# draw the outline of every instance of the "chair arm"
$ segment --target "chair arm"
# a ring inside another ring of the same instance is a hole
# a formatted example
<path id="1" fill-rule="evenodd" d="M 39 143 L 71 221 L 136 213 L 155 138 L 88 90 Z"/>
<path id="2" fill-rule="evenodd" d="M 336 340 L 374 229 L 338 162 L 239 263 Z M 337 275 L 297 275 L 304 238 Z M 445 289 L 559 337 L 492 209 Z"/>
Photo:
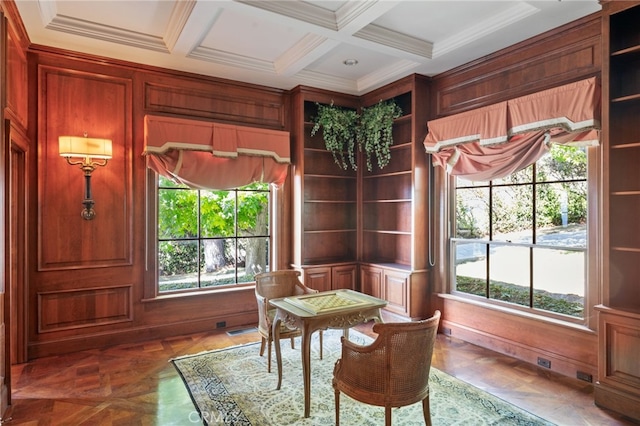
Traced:
<path id="1" fill-rule="evenodd" d="M 309 288 L 310 287 L 305 286 L 302 282 L 298 281 L 294 284 L 296 285 L 295 289 L 295 293 L 296 295 L 309 294 L 318 293 L 318 290 Z"/>
<path id="2" fill-rule="evenodd" d="M 270 327 L 272 323 L 268 315 L 269 305 L 269 299 L 263 296 L 256 293 L 256 298 L 259 317 Z"/>

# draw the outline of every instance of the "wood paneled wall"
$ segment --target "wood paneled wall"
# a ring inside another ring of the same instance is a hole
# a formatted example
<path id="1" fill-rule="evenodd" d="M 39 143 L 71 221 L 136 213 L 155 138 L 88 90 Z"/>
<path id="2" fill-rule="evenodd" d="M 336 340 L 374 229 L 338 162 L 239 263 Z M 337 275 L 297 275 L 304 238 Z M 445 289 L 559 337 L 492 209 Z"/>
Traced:
<path id="1" fill-rule="evenodd" d="M 492 104 L 600 74 L 602 57 L 600 26 L 600 14 L 598 13 L 507 48 L 434 77 L 435 84 L 432 101 L 433 118 L 444 116 Z"/>
<path id="2" fill-rule="evenodd" d="M 115 266 L 132 265 L 133 230 L 131 226 L 132 187 L 131 182 L 131 145 L 132 83 L 130 79 L 102 76 L 54 66 L 39 65 L 37 69 L 38 79 L 38 192 L 38 271 L 64 271 L 62 280 L 81 282 L 71 270 Z M 83 136 L 111 139 L 113 144 L 113 157 L 105 167 L 97 167 L 91 178 L 92 195 L 95 202 L 96 217 L 92 220 L 84 220 L 80 214 L 84 197 L 84 174 L 78 166 L 71 166 L 58 152 L 58 135 Z M 95 286 L 95 281 L 80 284 Z"/>
<path id="3" fill-rule="evenodd" d="M 440 75 L 434 77 L 432 108 L 435 116 L 444 116 L 488 105 L 582 79 L 600 75 L 602 62 L 600 14 L 595 14 Z M 597 335 L 594 327 L 579 326 L 571 327 L 531 317 L 516 315 L 460 299 L 446 294 L 448 271 L 447 262 L 438 262 L 434 279 L 436 286 L 433 296 L 434 306 L 443 312 L 442 326 L 453 336 L 536 364 L 538 356 L 551 360 L 551 369 L 571 377 L 576 377 L 576 371 L 582 371 L 597 377 Z M 449 212 L 444 189 L 438 201 L 438 218 L 446 218 Z M 446 241 L 446 223 L 440 221 L 437 241 Z M 442 171 L 438 170 L 438 187 L 445 188 L 449 185 Z M 445 248 L 441 246 L 439 259 L 446 258 Z M 594 281 L 600 277 L 591 276 Z"/>
<path id="4" fill-rule="evenodd" d="M 211 120 L 282 130 L 287 118 L 285 109 L 286 95 L 283 91 L 96 58 L 56 49 L 32 46 L 28 54 L 29 121 L 38 124 L 28 130 L 33 155 L 29 168 L 31 217 L 35 226 L 29 228 L 29 314 L 28 359 L 37 357 L 153 337 L 206 331 L 219 327 L 234 327 L 254 324 L 257 318 L 253 288 L 246 285 L 220 293 L 154 298 L 144 292 L 147 238 L 147 167 L 142 155 L 144 139 L 144 115 L 150 113 Z M 113 140 L 113 158 L 93 172 L 91 182 L 96 214 L 95 220 L 87 221 L 80 216 L 84 194 L 84 175 L 78 166 L 70 166 L 58 153 L 58 135 L 81 135 L 85 132 L 91 137 L 107 138 Z"/>
<path id="5" fill-rule="evenodd" d="M 286 91 L 159 69 L 38 46 L 30 46 L 28 56 L 23 30 L 9 33 L 8 60 L 9 73 L 8 114 L 25 140 L 26 182 L 28 190 L 27 241 L 13 249 L 25 251 L 28 262 L 24 285 L 27 289 L 28 358 L 111 345 L 135 340 L 210 330 L 223 321 L 227 327 L 254 324 L 257 319 L 253 287 L 243 287 L 219 293 L 175 298 L 144 298 L 146 246 L 146 168 L 143 156 L 143 115 L 153 113 L 205 119 L 280 130 L 290 128 L 291 101 Z M 600 17 L 594 15 L 433 78 L 430 93 L 416 96 L 416 102 L 428 102 L 432 118 L 456 113 L 599 74 L 601 65 Z M 443 326 L 459 337 L 533 362 L 541 348 L 551 348 L 543 354 L 554 361 L 552 368 L 572 376 L 577 369 L 596 374 L 596 335 L 588 329 L 571 329 L 524 318 L 514 322 L 507 314 L 435 294 L 443 288 L 433 288 L 432 307 L 443 310 Z M 57 135 L 85 132 L 91 136 L 112 138 L 114 142 L 114 157 L 107 166 L 95 171 L 92 180 L 97 218 L 91 223 L 80 218 L 83 183 L 81 170 L 68 165 L 57 153 Z M 279 264 L 291 260 L 290 247 L 281 247 Z M 435 212 L 441 217 L 446 216 L 446 207 L 441 203 Z M 278 226 L 288 242 L 287 221 Z M 282 196 L 280 208 L 289 209 L 289 199 Z M 8 14 L 12 23 L 17 22 L 17 15 Z"/>

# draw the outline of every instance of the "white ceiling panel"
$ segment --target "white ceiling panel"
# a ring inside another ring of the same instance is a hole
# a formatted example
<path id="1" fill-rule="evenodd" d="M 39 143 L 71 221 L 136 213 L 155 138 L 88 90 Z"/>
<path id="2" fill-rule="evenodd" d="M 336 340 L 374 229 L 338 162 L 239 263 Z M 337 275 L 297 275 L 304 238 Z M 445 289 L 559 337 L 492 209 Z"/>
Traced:
<path id="1" fill-rule="evenodd" d="M 92 0 L 78 1 L 56 0 L 15 0 L 32 43 L 172 69 L 286 89 L 290 89 L 300 84 L 359 95 L 413 73 L 434 75 L 600 10 L 598 0 L 494 1 L 426 1 L 363 0 L 359 1 L 245 0 Z M 345 59 L 357 59 L 358 65 L 344 66 Z"/>

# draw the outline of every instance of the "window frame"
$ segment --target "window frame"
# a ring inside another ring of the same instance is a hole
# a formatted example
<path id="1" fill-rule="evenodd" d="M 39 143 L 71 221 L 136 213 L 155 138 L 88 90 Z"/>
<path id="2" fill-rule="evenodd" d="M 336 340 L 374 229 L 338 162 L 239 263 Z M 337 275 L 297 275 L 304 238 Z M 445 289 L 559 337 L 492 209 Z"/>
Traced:
<path id="1" fill-rule="evenodd" d="M 158 196 L 159 192 L 158 181 L 158 174 L 151 169 L 147 169 L 145 187 L 146 213 L 145 222 L 145 265 L 143 291 L 143 301 L 181 297 L 223 292 L 227 292 L 254 286 L 256 281 L 250 281 L 231 285 L 204 287 L 166 292 L 160 292 L 158 282 L 159 277 L 158 270 Z M 269 233 L 268 239 L 270 247 L 268 261 L 269 269 L 273 270 L 275 266 L 278 239 L 276 237 L 276 231 L 275 224 L 279 221 L 275 215 L 279 214 L 278 203 L 278 191 L 270 188 L 268 201 L 269 215 L 269 221 L 268 225 Z M 233 238 L 245 238 L 240 235 Z"/>
<path id="2" fill-rule="evenodd" d="M 594 307 L 601 302 L 601 295 L 599 290 L 601 282 L 601 270 L 599 261 L 602 257 L 602 238 L 600 222 L 602 208 L 600 207 L 601 193 L 601 147 L 586 147 L 587 159 L 587 172 L 586 183 L 588 196 L 587 201 L 587 230 L 584 311 L 583 318 L 571 318 L 567 316 L 550 312 L 460 292 L 454 290 L 456 277 L 455 255 L 452 241 L 457 240 L 455 231 L 456 221 L 456 177 L 443 173 L 444 177 L 441 181 L 441 186 L 443 196 L 442 200 L 447 207 L 442 217 L 444 223 L 439 224 L 445 235 L 446 246 L 441 252 L 444 262 L 445 268 L 441 269 L 440 287 L 442 291 L 451 297 L 461 300 L 472 301 L 477 304 L 519 315 L 523 315 L 570 326 L 584 326 L 592 330 L 597 329 L 597 320 Z M 479 243 L 486 241 L 478 239 Z"/>

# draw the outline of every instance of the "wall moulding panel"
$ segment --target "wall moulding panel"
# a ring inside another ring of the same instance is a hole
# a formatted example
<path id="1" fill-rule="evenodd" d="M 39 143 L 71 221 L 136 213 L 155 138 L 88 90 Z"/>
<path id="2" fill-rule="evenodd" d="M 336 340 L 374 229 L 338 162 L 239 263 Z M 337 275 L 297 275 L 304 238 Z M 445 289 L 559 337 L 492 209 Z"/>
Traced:
<path id="1" fill-rule="evenodd" d="M 39 121 L 38 208 L 38 270 L 72 269 L 128 265 L 132 264 L 132 239 L 131 128 L 131 105 L 132 89 L 130 80 L 87 73 L 41 65 L 38 70 L 40 117 Z M 93 173 L 91 179 L 92 193 L 95 203 L 96 217 L 92 220 L 84 220 L 80 214 L 84 197 L 84 175 L 79 166 L 71 166 L 58 153 L 58 135 L 82 136 L 85 131 L 91 137 L 112 139 L 113 145 L 113 157 L 105 167 L 98 167 Z"/>
<path id="2" fill-rule="evenodd" d="M 197 87 L 197 85 L 180 85 L 178 81 L 173 81 L 168 84 L 149 82 L 144 83 L 144 101 L 145 109 L 149 112 L 164 112 L 185 115 L 191 117 L 199 117 L 267 127 L 279 130 L 283 129 L 285 120 L 282 93 L 267 91 L 257 94 L 255 88 L 251 91 L 226 89 L 222 90 L 216 85 L 208 85 L 204 87 Z"/>
<path id="3" fill-rule="evenodd" d="M 599 74 L 602 64 L 602 53 L 599 15 L 584 18 L 572 24 L 525 41 L 454 70 L 441 74 L 436 79 L 434 110 L 437 117 L 449 115 L 499 102 L 517 96 L 523 95 Z"/>
<path id="4" fill-rule="evenodd" d="M 27 60 L 20 44 L 19 36 L 9 28 L 7 32 L 7 74 L 10 75 L 9 80 L 10 83 L 6 85 L 6 93 L 7 111 L 11 112 L 18 122 L 23 128 L 27 126 L 27 102 L 28 96 L 27 73 Z"/>
<path id="5" fill-rule="evenodd" d="M 433 295 L 434 307 L 448 313 L 446 318 L 442 323 L 442 327 L 450 329 L 453 337 L 520 359 L 535 365 L 539 356 L 552 360 L 551 370 L 575 379 L 578 370 L 592 375 L 595 381 L 597 374 L 597 346 L 598 336 L 594 331 L 579 327 L 570 327 L 531 317 L 514 315 L 496 308 L 486 307 L 448 295 Z"/>
<path id="6" fill-rule="evenodd" d="M 42 333 L 89 327 L 132 321 L 133 317 L 132 300 L 132 285 L 117 287 L 104 287 L 76 290 L 69 290 L 45 292 L 38 293 L 38 306 L 39 316 L 38 331 Z"/>

